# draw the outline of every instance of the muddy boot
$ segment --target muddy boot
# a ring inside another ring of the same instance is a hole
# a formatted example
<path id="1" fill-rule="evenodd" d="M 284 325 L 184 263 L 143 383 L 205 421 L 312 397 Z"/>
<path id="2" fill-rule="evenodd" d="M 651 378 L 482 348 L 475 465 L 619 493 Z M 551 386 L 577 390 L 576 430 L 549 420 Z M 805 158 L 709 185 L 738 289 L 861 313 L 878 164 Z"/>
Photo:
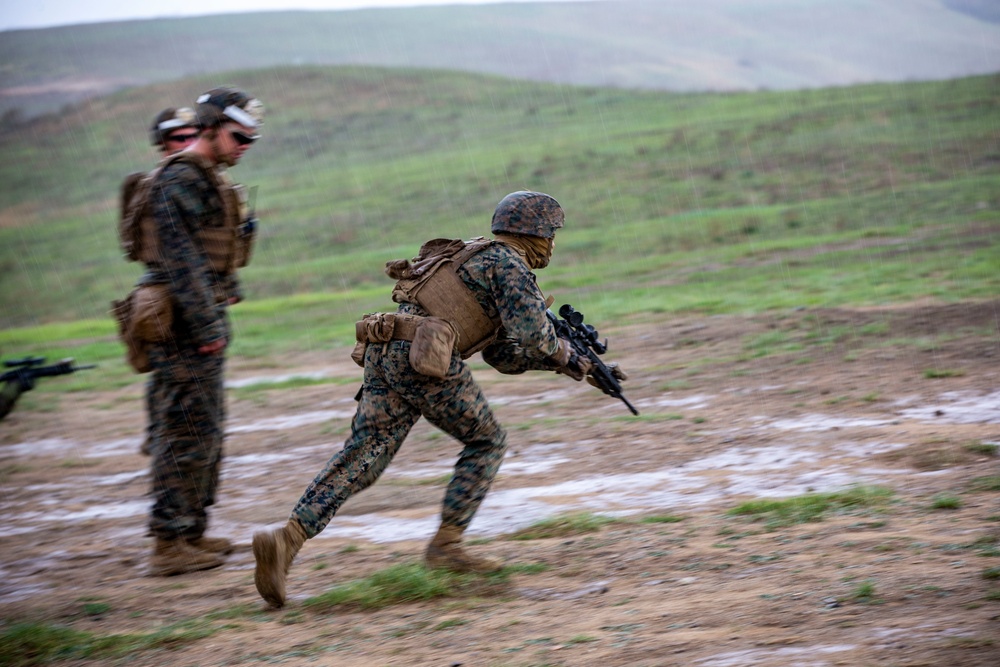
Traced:
<path id="1" fill-rule="evenodd" d="M 234 549 L 232 542 L 224 538 L 215 538 L 203 536 L 197 538 L 188 540 L 188 545 L 200 550 L 225 555 L 232 553 Z"/>
<path id="2" fill-rule="evenodd" d="M 503 567 L 502 561 L 492 558 L 478 557 L 468 553 L 461 545 L 462 529 L 452 526 L 442 525 L 428 546 L 425 555 L 425 560 L 428 567 L 444 569 L 462 573 L 472 572 L 481 573 L 486 573 L 498 571 Z"/>
<path id="3" fill-rule="evenodd" d="M 154 548 L 154 552 L 151 558 L 149 572 L 150 576 L 171 576 L 219 567 L 225 560 L 218 554 L 196 549 L 191 546 L 183 539 L 167 540 L 157 537 Z"/>
<path id="4" fill-rule="evenodd" d="M 291 519 L 281 529 L 253 534 L 252 549 L 256 562 L 254 581 L 259 595 L 273 607 L 279 608 L 284 605 L 286 597 L 286 581 L 291 563 L 307 538 L 305 531 L 297 520 Z"/>

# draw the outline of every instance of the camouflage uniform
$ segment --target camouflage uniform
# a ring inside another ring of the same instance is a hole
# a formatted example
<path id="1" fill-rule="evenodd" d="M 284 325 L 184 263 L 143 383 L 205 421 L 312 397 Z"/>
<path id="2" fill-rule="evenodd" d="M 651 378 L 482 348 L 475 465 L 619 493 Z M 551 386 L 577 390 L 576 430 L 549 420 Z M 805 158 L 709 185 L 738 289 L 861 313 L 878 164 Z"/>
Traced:
<path id="1" fill-rule="evenodd" d="M 255 533 L 251 545 L 256 563 L 254 581 L 258 594 L 273 607 L 284 606 L 289 568 L 305 541 L 321 532 L 347 499 L 374 483 L 390 463 L 413 425 L 422 416 L 464 444 L 445 494 L 440 525 L 424 554 L 426 566 L 462 572 L 492 572 L 502 568 L 502 562 L 466 552 L 461 539 L 490 487 L 506 451 L 506 435 L 463 359 L 481 350 L 485 361 L 501 372 L 515 374 L 533 369 L 562 371 L 580 381 L 586 370 L 548 320 L 546 303 L 529 268 L 544 268 L 551 257 L 556 230 L 563 227 L 564 214 L 557 201 L 543 193 L 519 191 L 500 200 L 490 227 L 497 240 L 466 242 L 436 239 L 423 245 L 417 258 L 386 263 L 386 273 L 397 280 L 392 299 L 399 304 L 396 314 L 371 314 L 355 325 L 358 343 L 351 358 L 364 366 L 364 379 L 349 438 L 301 496 L 284 527 Z"/>
<path id="2" fill-rule="evenodd" d="M 395 455 L 408 432 L 421 415 L 464 444 L 445 495 L 441 523 L 464 530 L 469 525 L 497 473 L 506 448 L 506 435 L 458 351 L 453 352 L 447 377 L 439 380 L 414 372 L 408 360 L 410 341 L 394 340 L 386 344 L 369 344 L 364 358 L 364 380 L 359 404 L 344 449 L 333 456 L 302 496 L 290 516 L 301 524 L 309 538 L 320 533 L 347 498 L 373 484 Z M 558 347 L 557 335 L 545 316 L 546 304 L 533 275 L 518 254 L 502 243 L 493 243 L 472 257 L 458 271 L 464 283 L 471 289 L 487 314 L 503 323 L 497 340 L 483 351 L 483 359 L 503 373 L 517 373 L 533 369 L 554 369 L 557 365 L 550 359 Z M 427 315 L 419 305 L 402 302 L 397 311 L 408 314 Z"/>
<path id="3" fill-rule="evenodd" d="M 155 380 L 153 384 L 154 397 L 152 481 L 154 504 L 150 520 L 151 534 L 163 539 L 199 539 L 207 526 L 206 508 L 214 503 L 222 455 L 224 408 L 223 379 L 224 353 L 204 354 L 197 349 L 230 337 L 226 310 L 228 276 L 215 274 L 195 236 L 200 227 L 224 225 L 223 205 L 218 192 L 206 175 L 191 163 L 173 163 L 160 173 L 153 190 L 153 210 L 162 263 L 151 264 L 141 283 L 169 284 L 174 303 L 174 339 L 151 347 L 149 354 Z"/>

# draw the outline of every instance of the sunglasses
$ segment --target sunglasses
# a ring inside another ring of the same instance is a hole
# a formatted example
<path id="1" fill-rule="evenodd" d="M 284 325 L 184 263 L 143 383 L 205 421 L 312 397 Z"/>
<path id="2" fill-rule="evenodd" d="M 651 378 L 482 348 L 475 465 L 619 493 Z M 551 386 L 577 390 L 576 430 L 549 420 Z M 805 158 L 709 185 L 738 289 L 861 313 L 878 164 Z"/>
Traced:
<path id="1" fill-rule="evenodd" d="M 192 133 L 190 134 L 177 134 L 171 135 L 166 138 L 166 141 L 170 142 L 181 143 L 185 143 L 197 139 L 198 135 L 197 133 Z"/>
<path id="2" fill-rule="evenodd" d="M 256 140 L 260 138 L 260 135 L 254 134 L 248 134 L 242 131 L 230 129 L 229 132 L 238 145 L 248 145 L 253 144 Z"/>

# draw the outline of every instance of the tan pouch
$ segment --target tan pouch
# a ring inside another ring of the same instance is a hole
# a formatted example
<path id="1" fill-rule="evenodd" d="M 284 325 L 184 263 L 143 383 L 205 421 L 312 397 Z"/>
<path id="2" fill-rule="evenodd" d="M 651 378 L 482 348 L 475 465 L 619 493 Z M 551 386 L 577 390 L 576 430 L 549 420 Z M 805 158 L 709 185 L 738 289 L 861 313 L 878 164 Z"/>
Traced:
<path id="1" fill-rule="evenodd" d="M 152 370 L 148 355 L 148 343 L 137 339 L 133 334 L 131 325 L 135 291 L 133 291 L 123 301 L 116 300 L 112 302 L 112 313 L 116 321 L 118 328 L 119 337 L 126 346 L 126 362 L 138 373 L 145 373 Z"/>
<path id="2" fill-rule="evenodd" d="M 357 341 L 355 346 L 350 356 L 353 361 L 360 367 L 364 368 L 364 359 L 367 346 L 367 342 L 363 341 Z"/>
<path id="3" fill-rule="evenodd" d="M 135 289 L 132 294 L 133 302 L 132 306 L 131 329 L 133 337 L 146 342 L 157 343 L 168 341 L 173 337 L 172 329 L 173 323 L 173 301 L 168 288 L 164 285 L 143 285 Z"/>
<path id="4" fill-rule="evenodd" d="M 452 355 L 457 339 L 457 334 L 453 326 L 446 320 L 434 317 L 425 317 L 420 320 L 411 344 L 409 355 L 409 361 L 414 370 L 421 374 L 440 379 L 447 377 Z"/>

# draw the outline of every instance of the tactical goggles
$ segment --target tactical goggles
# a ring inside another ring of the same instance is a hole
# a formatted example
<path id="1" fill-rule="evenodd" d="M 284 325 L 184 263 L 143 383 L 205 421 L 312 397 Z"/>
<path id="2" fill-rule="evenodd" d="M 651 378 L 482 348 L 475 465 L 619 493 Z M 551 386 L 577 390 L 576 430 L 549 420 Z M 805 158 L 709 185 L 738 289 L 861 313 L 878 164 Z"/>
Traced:
<path id="1" fill-rule="evenodd" d="M 242 130 L 228 129 L 230 134 L 236 142 L 238 144 L 243 146 L 252 144 L 261 137 L 259 134 L 248 134 Z"/>
<path id="2" fill-rule="evenodd" d="M 194 140 L 198 138 L 198 133 L 190 133 L 188 134 L 173 134 L 165 138 L 169 142 L 181 143 L 185 143 Z"/>

